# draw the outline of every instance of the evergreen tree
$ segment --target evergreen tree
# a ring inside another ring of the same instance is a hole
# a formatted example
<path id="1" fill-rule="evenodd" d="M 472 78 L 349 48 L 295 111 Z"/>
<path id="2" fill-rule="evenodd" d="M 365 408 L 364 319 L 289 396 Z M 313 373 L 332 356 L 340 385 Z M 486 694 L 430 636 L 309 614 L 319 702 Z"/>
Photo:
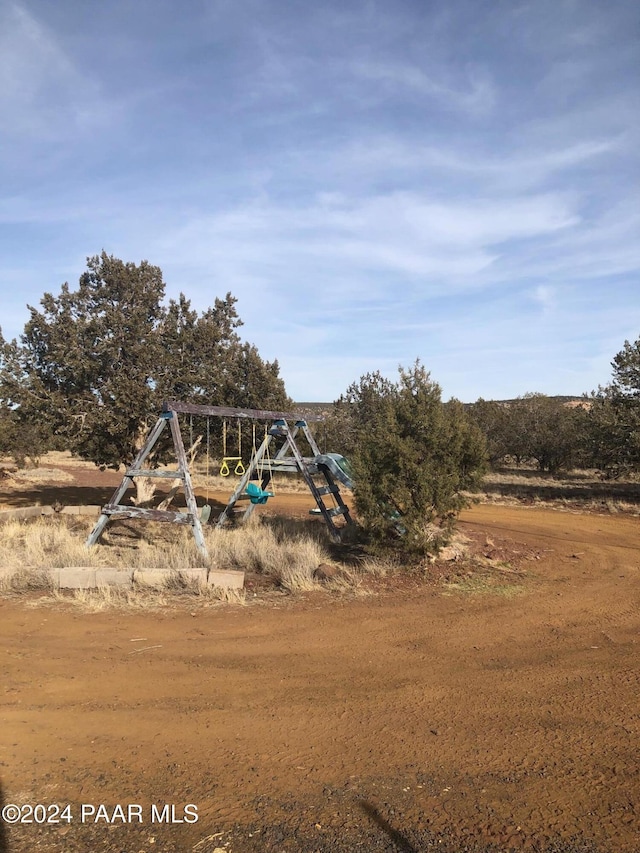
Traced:
<path id="1" fill-rule="evenodd" d="M 611 383 L 592 394 L 590 416 L 590 451 L 592 464 L 599 468 L 609 477 L 618 477 L 640 469 L 640 338 L 634 343 L 625 340 L 623 348 L 612 360 L 613 376 Z"/>
<path id="2" fill-rule="evenodd" d="M 371 542 L 381 546 L 396 542 L 402 550 L 419 556 L 436 551 L 449 537 L 458 513 L 467 503 L 464 492 L 476 486 L 484 469 L 485 443 L 480 431 L 466 416 L 462 405 L 456 401 L 444 404 L 441 399 L 441 390 L 418 361 L 410 370 L 400 368 L 398 381 L 394 383 L 377 373 L 368 374 L 350 386 L 341 404 L 349 406 L 354 440 L 352 454 L 355 484 L 355 501 L 359 519 Z"/>
<path id="3" fill-rule="evenodd" d="M 479 400 L 470 407 L 470 417 L 479 426 L 486 437 L 491 465 L 495 466 L 511 458 L 518 466 L 523 462 L 535 462 L 540 470 L 554 473 L 574 466 L 584 460 L 586 440 L 586 427 L 587 415 L 583 407 L 570 407 L 560 398 L 549 397 L 539 393 L 529 393 L 515 400 L 500 402 Z"/>
<path id="4" fill-rule="evenodd" d="M 19 343 L 0 340 L 2 356 L 0 363 L 0 400 L 14 410 L 21 421 L 38 424 L 64 439 L 73 452 L 102 466 L 115 468 L 134 457 L 165 398 L 219 405 L 283 408 L 288 401 L 277 363 L 263 362 L 254 346 L 241 341 L 237 331 L 241 324 L 231 294 L 215 301 L 213 307 L 198 316 L 184 295 L 164 306 L 165 287 L 161 270 L 144 261 L 137 265 L 103 254 L 88 259 L 87 271 L 81 276 L 77 291 L 64 284 L 59 295 L 44 294 L 40 310 L 29 306 L 30 317 Z"/>
<path id="5" fill-rule="evenodd" d="M 541 471 L 553 473 L 571 468 L 582 459 L 584 446 L 586 413 L 581 407 L 573 408 L 566 406 L 562 400 L 538 393 L 527 393 L 509 405 L 509 419 L 511 427 L 511 455 L 521 460 L 534 460 Z"/>
<path id="6" fill-rule="evenodd" d="M 20 419 L 16 411 L 0 403 L 0 454 L 11 455 L 19 468 L 25 467 L 28 458 L 32 466 L 37 467 L 41 456 L 50 446 L 50 437 L 47 431 L 41 429 L 37 423 L 29 422 Z"/>
<path id="7" fill-rule="evenodd" d="M 507 403 L 479 398 L 474 404 L 469 407 L 469 417 L 480 428 L 486 439 L 488 460 L 492 467 L 499 466 L 512 451 L 512 433 L 510 411 Z"/>

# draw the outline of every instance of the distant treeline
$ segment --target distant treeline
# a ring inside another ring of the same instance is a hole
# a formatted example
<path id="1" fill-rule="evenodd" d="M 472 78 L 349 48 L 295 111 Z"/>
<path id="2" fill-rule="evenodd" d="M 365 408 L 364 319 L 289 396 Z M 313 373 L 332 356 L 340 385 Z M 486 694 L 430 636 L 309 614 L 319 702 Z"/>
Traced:
<path id="1" fill-rule="evenodd" d="M 514 399 L 496 401 L 480 399 L 464 405 L 467 415 L 481 430 L 485 438 L 487 461 L 493 469 L 511 465 L 535 465 L 542 471 L 553 473 L 576 468 L 598 469 L 606 478 L 616 478 L 640 470 L 640 339 L 632 344 L 626 341 L 623 348 L 612 361 L 613 374 L 610 383 L 589 394 L 550 396 L 539 393 L 528 393 Z M 295 409 L 312 414 L 324 413 L 327 418 L 327 441 L 342 449 L 339 420 L 335 416 L 335 408 L 345 404 L 343 400 L 335 404 L 325 403 L 298 403 Z"/>
<path id="2" fill-rule="evenodd" d="M 216 298 L 205 312 L 195 311 L 185 295 L 166 302 L 162 270 L 145 262 L 127 263 L 104 253 L 89 259 L 75 290 L 65 283 L 58 294 L 45 293 L 38 308 L 29 307 L 30 317 L 19 340 L 5 341 L 0 331 L 0 452 L 12 454 L 19 463 L 48 449 L 66 449 L 103 467 L 116 467 L 135 456 L 165 398 L 205 404 L 325 415 L 326 422 L 320 430 L 322 447 L 344 453 L 361 450 L 370 424 L 378 423 L 377 452 L 388 453 L 389 470 L 397 476 L 398 460 L 402 455 L 408 472 L 416 458 L 424 470 L 433 464 L 433 449 L 442 444 L 444 430 L 455 423 L 459 440 L 475 431 L 485 444 L 484 459 L 493 466 L 532 463 L 547 472 L 576 467 L 596 468 L 613 478 L 640 468 L 640 341 L 625 344 L 612 363 L 613 375 L 608 385 L 582 397 L 530 393 L 512 400 L 490 401 L 480 399 L 464 406 L 457 401 L 442 402 L 441 389 L 419 362 L 410 370 L 401 369 L 396 383 L 376 372 L 364 375 L 337 403 L 308 402 L 293 404 L 287 395 L 277 361 L 264 361 L 255 346 L 240 337 L 241 322 L 232 293 Z M 224 423 L 188 423 L 190 440 L 199 430 L 212 454 L 224 447 L 227 436 Z M 399 503 L 422 505 L 412 485 Z M 243 443 L 256 441 L 247 424 Z M 472 454 L 475 465 L 479 456 L 475 434 Z M 418 456 L 411 456 L 411 444 L 419 439 Z M 447 460 L 457 452 L 452 440 L 446 454 Z M 424 401 L 438 398 L 431 411 Z M 359 401 L 358 418 L 354 415 L 355 400 Z M 400 436 L 405 446 L 393 448 Z M 237 443 L 243 438 L 236 424 Z M 383 427 L 380 411 L 389 423 Z M 469 460 L 459 459 L 463 470 Z"/>

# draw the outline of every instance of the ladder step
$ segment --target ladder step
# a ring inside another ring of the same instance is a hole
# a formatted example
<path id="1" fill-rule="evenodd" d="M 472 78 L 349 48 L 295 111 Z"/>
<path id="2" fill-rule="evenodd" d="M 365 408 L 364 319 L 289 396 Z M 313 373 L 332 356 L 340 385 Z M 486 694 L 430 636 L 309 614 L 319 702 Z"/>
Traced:
<path id="1" fill-rule="evenodd" d="M 272 460 L 271 464 L 271 468 L 273 472 L 299 473 L 299 470 L 295 462 L 295 459 L 292 463 L 288 463 L 282 464 L 279 459 L 276 461 Z M 269 464 L 265 464 L 264 469 L 269 470 Z"/>
<path id="2" fill-rule="evenodd" d="M 339 516 L 344 514 L 347 508 L 345 507 L 339 506 L 337 507 L 331 508 L 327 510 L 328 515 L 331 517 Z"/>
<path id="3" fill-rule="evenodd" d="M 335 517 L 344 513 L 344 509 L 340 507 L 332 508 L 325 508 L 327 513 L 331 517 Z M 309 515 L 321 515 L 323 511 L 319 508 L 313 508 L 309 510 Z"/>
<path id="4" fill-rule="evenodd" d="M 322 486 L 316 487 L 316 490 L 319 495 L 333 494 L 337 494 L 339 490 L 337 486 L 333 485 L 333 486 L 326 485 Z"/>
<path id="5" fill-rule="evenodd" d="M 138 469 L 132 468 L 126 471 L 126 476 L 131 477 L 143 476 L 153 478 L 176 479 L 180 479 L 184 480 L 184 472 L 180 471 L 172 471 L 152 469 Z"/>

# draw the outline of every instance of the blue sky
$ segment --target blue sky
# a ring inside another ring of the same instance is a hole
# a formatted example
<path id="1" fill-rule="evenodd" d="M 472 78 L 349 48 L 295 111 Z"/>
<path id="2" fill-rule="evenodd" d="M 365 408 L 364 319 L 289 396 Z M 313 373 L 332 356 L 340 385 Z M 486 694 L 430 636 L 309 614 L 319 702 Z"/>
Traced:
<path id="1" fill-rule="evenodd" d="M 128 261 L 148 260 L 163 269 L 169 297 L 183 291 L 200 310 L 230 290 L 237 298 L 245 338 L 256 344 L 264 358 L 278 358 L 288 391 L 297 401 L 333 400 L 364 373 L 378 369 L 390 376 L 419 357 L 449 397 L 500 399 L 527 393 L 578 394 L 608 380 L 612 355 L 640 336 L 639 23 L 636 3 L 631 0 L 309 0 L 23 0 L 0 0 L 0 320 L 5 338 L 17 336 L 44 292 L 76 284 L 89 256 L 104 251 Z"/>

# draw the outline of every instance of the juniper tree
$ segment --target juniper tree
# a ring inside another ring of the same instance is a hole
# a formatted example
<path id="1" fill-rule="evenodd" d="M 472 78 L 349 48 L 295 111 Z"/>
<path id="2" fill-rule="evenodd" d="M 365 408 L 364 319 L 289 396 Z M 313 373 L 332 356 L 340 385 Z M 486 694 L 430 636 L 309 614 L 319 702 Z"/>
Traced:
<path id="1" fill-rule="evenodd" d="M 64 283 L 58 295 L 44 294 L 39 309 L 29 306 L 30 316 L 19 342 L 1 340 L 0 399 L 25 422 L 39 423 L 63 439 L 73 452 L 104 467 L 115 467 L 132 459 L 165 398 L 175 398 L 216 405 L 242 405 L 252 407 L 283 407 L 288 402 L 277 362 L 263 362 L 255 348 L 241 340 L 237 330 L 242 324 L 236 310 L 236 299 L 229 293 L 200 315 L 184 295 L 164 305 L 165 286 L 160 268 L 143 261 L 139 265 L 124 262 L 104 253 L 89 259 L 75 291 Z"/>
<path id="2" fill-rule="evenodd" d="M 514 400 L 502 402 L 479 400 L 470 407 L 469 415 L 486 437 L 491 465 L 498 465 L 510 456 L 518 465 L 526 461 L 534 461 L 540 470 L 553 473 L 573 466 L 583 461 L 585 452 L 585 435 L 587 415 L 582 407 L 568 407 L 562 398 L 549 397 L 538 393 L 529 393 Z"/>
<path id="3" fill-rule="evenodd" d="M 508 422 L 510 426 L 510 454 L 521 460 L 526 459 L 535 461 L 540 470 L 552 473 L 571 468 L 580 462 L 583 458 L 586 412 L 580 407 L 568 407 L 563 400 L 538 393 L 528 393 L 509 404 L 508 411 Z"/>
<path id="4" fill-rule="evenodd" d="M 486 438 L 488 462 L 494 467 L 502 463 L 507 455 L 511 454 L 512 440 L 512 434 L 510 413 L 508 403 L 479 398 L 469 409 L 469 415 L 472 421 L 478 425 Z"/>
<path id="5" fill-rule="evenodd" d="M 640 338 L 634 343 L 625 340 L 623 348 L 612 360 L 613 380 L 605 387 L 592 394 L 591 399 L 589 440 L 592 463 L 610 477 L 617 477 L 640 469 Z"/>
<path id="6" fill-rule="evenodd" d="M 396 543 L 403 551 L 419 555 L 437 551 L 450 535 L 459 512 L 467 503 L 465 492 L 477 485 L 484 469 L 485 443 L 479 428 L 468 419 L 461 404 L 456 401 L 443 403 L 439 386 L 418 361 L 411 369 L 400 368 L 398 381 L 392 383 L 378 372 L 368 374 L 349 387 L 341 405 L 349 407 L 354 438 L 352 456 L 355 484 L 355 501 L 359 519 L 370 541 L 378 546 Z"/>
<path id="7" fill-rule="evenodd" d="M 16 410 L 4 405 L 0 401 L 0 455 L 10 455 L 19 468 L 25 467 L 28 458 L 32 466 L 37 467 L 41 456 L 51 445 L 49 432 L 35 422 L 29 422 L 20 418 Z"/>

